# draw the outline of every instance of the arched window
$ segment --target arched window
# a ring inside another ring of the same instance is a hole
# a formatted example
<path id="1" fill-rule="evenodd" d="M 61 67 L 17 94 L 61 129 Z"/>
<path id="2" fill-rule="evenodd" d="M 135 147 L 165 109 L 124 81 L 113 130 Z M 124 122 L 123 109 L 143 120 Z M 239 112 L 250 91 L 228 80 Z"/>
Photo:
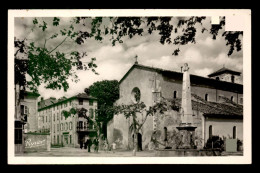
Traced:
<path id="1" fill-rule="evenodd" d="M 232 95 L 231 97 L 231 101 L 233 102 L 233 98 L 234 99 Z"/>
<path id="2" fill-rule="evenodd" d="M 135 87 L 135 89 L 134 87 L 131 93 L 131 98 L 134 103 L 138 103 L 139 102 L 141 97 L 141 93 L 139 88 Z"/>
<path id="3" fill-rule="evenodd" d="M 177 98 L 177 91 L 174 91 L 173 94 L 173 98 Z"/>
<path id="4" fill-rule="evenodd" d="M 210 125 L 209 128 L 209 138 L 212 138 L 213 133 L 212 129 L 212 125 Z"/>
<path id="5" fill-rule="evenodd" d="M 69 127 L 71 131 L 72 129 L 72 123 L 71 121 Z"/>
<path id="6" fill-rule="evenodd" d="M 215 79 L 219 81 L 221 79 L 219 77 L 215 77 L 217 78 Z"/>
<path id="7" fill-rule="evenodd" d="M 232 75 L 231 78 L 231 82 L 234 83 L 235 79 L 234 75 Z"/>
<path id="8" fill-rule="evenodd" d="M 236 132 L 237 134 L 236 130 L 236 126 L 234 126 L 233 129 L 233 139 L 236 139 Z"/>
<path id="9" fill-rule="evenodd" d="M 205 100 L 208 101 L 208 94 L 205 94 Z"/>

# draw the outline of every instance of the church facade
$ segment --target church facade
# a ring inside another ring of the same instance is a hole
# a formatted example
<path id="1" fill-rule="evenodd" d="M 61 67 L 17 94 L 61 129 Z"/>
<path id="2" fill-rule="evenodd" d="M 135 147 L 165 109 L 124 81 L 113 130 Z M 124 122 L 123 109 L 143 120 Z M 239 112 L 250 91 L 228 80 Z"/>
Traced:
<path id="1" fill-rule="evenodd" d="M 223 68 L 209 75 L 208 78 L 194 75 L 190 75 L 190 80 L 192 100 L 192 121 L 196 127 L 195 132 L 195 143 L 198 148 L 202 148 L 205 144 L 208 138 L 212 136 L 216 136 L 228 138 L 234 138 L 243 140 L 243 92 L 242 77 L 241 73 L 230 70 L 231 69 Z M 144 102 L 147 107 L 154 105 L 158 98 L 162 98 L 174 104 L 177 109 L 170 109 L 163 114 L 158 114 L 148 117 L 138 135 L 138 144 L 142 150 L 151 149 L 155 148 L 150 141 L 155 138 L 159 148 L 165 148 L 166 145 L 175 148 L 178 144 L 178 127 L 181 122 L 181 106 L 183 73 L 146 66 L 135 63 L 123 77 L 120 81 L 120 96 L 115 104 L 132 104 L 137 102 L 135 95 L 138 92 L 140 96 L 140 101 Z M 129 129 L 132 119 L 127 119 L 121 114 L 114 116 L 113 120 L 110 121 L 107 128 L 107 135 L 109 143 L 116 142 L 117 148 L 128 149 L 133 149 L 133 134 Z M 140 120 L 143 118 L 141 114 L 138 115 Z"/>

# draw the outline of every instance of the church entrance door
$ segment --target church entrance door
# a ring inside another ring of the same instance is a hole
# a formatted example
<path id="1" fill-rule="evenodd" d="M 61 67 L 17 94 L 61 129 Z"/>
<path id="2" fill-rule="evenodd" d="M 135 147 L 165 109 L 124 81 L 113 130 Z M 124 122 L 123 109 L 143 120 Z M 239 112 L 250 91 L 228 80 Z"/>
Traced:
<path id="1" fill-rule="evenodd" d="M 142 151 L 142 136 L 139 132 L 137 137 L 138 145 L 138 151 Z"/>

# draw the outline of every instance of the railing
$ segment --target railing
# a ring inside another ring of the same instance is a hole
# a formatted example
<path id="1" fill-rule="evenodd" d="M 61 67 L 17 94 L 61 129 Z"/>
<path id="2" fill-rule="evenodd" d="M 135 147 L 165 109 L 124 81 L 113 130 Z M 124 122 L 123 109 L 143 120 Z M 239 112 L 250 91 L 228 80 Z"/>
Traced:
<path id="1" fill-rule="evenodd" d="M 97 130 L 92 126 L 84 126 L 82 127 L 80 126 L 75 127 L 77 128 L 77 131 L 82 131 L 80 132 L 87 131 L 92 131 Z"/>

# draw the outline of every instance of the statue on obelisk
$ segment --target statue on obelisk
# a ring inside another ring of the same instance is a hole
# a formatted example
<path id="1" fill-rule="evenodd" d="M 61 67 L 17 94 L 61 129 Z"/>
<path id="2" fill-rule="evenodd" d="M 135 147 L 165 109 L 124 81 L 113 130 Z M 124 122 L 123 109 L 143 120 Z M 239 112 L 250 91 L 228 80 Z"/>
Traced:
<path id="1" fill-rule="evenodd" d="M 195 128 L 196 128 L 193 123 L 193 113 L 192 109 L 191 92 L 190 77 L 189 72 L 189 68 L 187 63 L 185 63 L 184 66 L 183 73 L 182 96 L 181 115 L 181 123 L 179 127 L 176 128 L 180 131 L 182 138 L 182 145 L 178 148 L 185 148 L 190 149 L 194 147 L 193 141 L 194 141 Z"/>

